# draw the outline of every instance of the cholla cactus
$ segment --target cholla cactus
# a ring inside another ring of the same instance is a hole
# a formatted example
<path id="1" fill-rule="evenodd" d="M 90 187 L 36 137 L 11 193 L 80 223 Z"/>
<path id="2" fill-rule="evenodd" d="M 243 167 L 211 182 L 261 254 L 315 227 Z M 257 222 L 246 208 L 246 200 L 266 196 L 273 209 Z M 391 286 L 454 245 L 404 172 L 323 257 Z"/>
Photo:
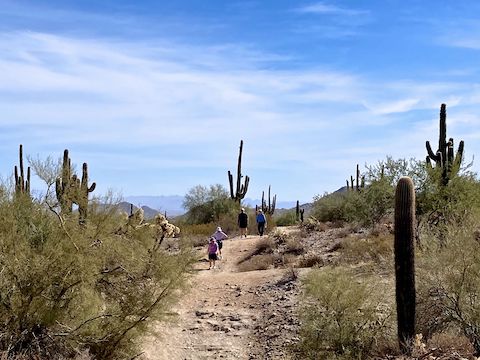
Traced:
<path id="1" fill-rule="evenodd" d="M 168 222 L 164 215 L 158 213 L 155 217 L 154 221 L 154 225 L 157 231 L 157 239 L 160 238 L 163 240 L 166 237 L 173 237 L 179 234 L 180 233 L 180 229 L 176 226 Z"/>

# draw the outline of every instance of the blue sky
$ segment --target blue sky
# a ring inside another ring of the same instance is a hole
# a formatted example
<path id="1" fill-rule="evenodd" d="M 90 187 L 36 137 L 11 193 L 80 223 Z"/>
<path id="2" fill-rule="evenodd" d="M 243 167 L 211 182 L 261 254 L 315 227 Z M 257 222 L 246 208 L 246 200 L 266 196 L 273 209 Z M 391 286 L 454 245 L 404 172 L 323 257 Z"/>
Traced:
<path id="1" fill-rule="evenodd" d="M 8 179 L 18 161 L 18 144 L 23 143 L 25 153 L 33 157 L 60 157 L 66 147 L 78 169 L 85 160 L 89 165 L 91 181 L 97 181 L 97 195 L 111 189 L 124 195 L 182 195 L 195 185 L 228 184 L 227 170 L 235 171 L 240 139 L 244 140 L 243 173 L 251 177 L 248 197 L 257 198 L 271 185 L 278 199 L 310 201 L 314 195 L 337 190 L 354 173 L 356 164 L 373 164 L 389 155 L 395 158 L 426 157 L 425 141 L 438 142 L 438 113 L 441 102 L 447 104 L 448 136 L 464 142 L 467 162 L 480 153 L 480 4 L 476 1 L 282 1 L 169 1 L 112 0 L 104 1 L 0 1 L 0 175 Z M 479 171 L 475 160 L 473 170 Z"/>

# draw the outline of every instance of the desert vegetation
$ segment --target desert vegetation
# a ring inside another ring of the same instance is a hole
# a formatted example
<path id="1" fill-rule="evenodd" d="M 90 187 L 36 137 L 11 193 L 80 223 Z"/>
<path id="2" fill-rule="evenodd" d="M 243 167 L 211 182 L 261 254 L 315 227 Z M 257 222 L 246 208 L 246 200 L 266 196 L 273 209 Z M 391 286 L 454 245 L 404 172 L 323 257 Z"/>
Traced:
<path id="1" fill-rule="evenodd" d="M 234 269 L 238 276 L 249 272 L 279 270 L 292 275 L 285 281 L 276 283 L 277 288 L 287 284 L 290 291 L 298 283 L 302 291 L 294 310 L 299 319 L 298 338 L 288 347 L 289 357 L 301 359 L 438 358 L 455 354 L 469 359 L 480 354 L 480 181 L 463 159 L 463 140 L 455 153 L 453 139 L 446 140 L 446 107 L 441 105 L 439 147 L 435 153 L 427 141 L 428 160 L 386 158 L 373 165 L 366 165 L 363 174 L 359 166 L 344 188 L 334 193 L 316 196 L 306 217 L 298 202 L 295 209 L 275 213 L 276 195 L 266 201 L 263 194 L 261 207 L 268 216 L 268 236 L 258 238 L 252 247 L 243 249 L 229 269 Z M 236 189 L 232 174 L 228 171 L 229 189 L 220 184 L 193 187 L 186 193 L 184 205 L 187 212 L 173 223 L 161 214 L 147 222 L 141 209 L 127 214 L 119 212 L 114 195 L 94 197 L 95 183 L 89 180 L 87 163 L 81 166 L 82 175 L 78 177 L 66 149 L 61 160 L 27 158 L 30 165 L 25 172 L 22 145 L 19 151 L 19 166 L 14 168 L 14 183 L 0 186 L 0 355 L 7 359 L 23 358 L 132 359 L 141 354 L 141 341 L 149 332 L 163 328 L 151 324 L 172 320 L 172 306 L 180 299 L 209 236 L 219 225 L 232 237 L 237 234 L 237 215 L 248 188 L 249 178 L 241 173 L 242 140 L 238 159 Z M 45 192 L 32 196 L 30 181 L 31 171 L 45 182 Z M 252 232 L 255 227 L 255 209 L 246 207 Z M 229 288 L 242 296 L 236 285 Z"/>
<path id="2" fill-rule="evenodd" d="M 180 296 L 195 258 L 191 248 L 178 242 L 176 248 L 167 250 L 162 243 L 164 239 L 178 233 L 179 229 L 160 216 L 148 224 L 138 215 L 126 217 L 118 211 L 114 196 L 88 199 L 88 194 L 94 191 L 94 184 L 87 186 L 88 178 L 86 163 L 82 168 L 82 180 L 75 175 L 66 149 L 63 162 L 32 160 L 33 171 L 46 181 L 47 190 L 36 199 L 29 192 L 30 167 L 25 181 L 21 146 L 20 151 L 20 171 L 15 171 L 16 179 L 14 190 L 4 183 L 0 188 L 0 294 L 0 354 L 6 359 L 55 359 L 68 358 L 121 359 L 132 358 L 141 352 L 139 340 L 149 331 L 153 320 L 169 320 L 171 304 Z"/>
<path id="3" fill-rule="evenodd" d="M 335 222 L 341 222 L 344 229 L 351 229 L 345 237 L 339 236 L 330 249 L 339 255 L 318 263 L 304 280 L 305 289 L 301 317 L 303 321 L 299 346 L 301 356 L 313 359 L 334 359 L 384 358 L 398 355 L 430 358 L 461 356 L 469 358 L 480 354 L 478 285 L 479 281 L 478 262 L 480 183 L 477 177 L 462 160 L 464 144 L 462 140 L 455 155 L 453 147 L 453 139 L 446 140 L 446 106 L 441 105 L 439 147 L 435 153 L 427 141 L 427 161 L 386 158 L 375 165 L 367 167 L 364 176 L 357 169 L 357 179 L 365 177 L 364 186 L 353 186 L 353 178 L 345 191 L 319 196 L 315 199 L 312 216 L 303 226 L 307 234 L 330 231 Z"/>

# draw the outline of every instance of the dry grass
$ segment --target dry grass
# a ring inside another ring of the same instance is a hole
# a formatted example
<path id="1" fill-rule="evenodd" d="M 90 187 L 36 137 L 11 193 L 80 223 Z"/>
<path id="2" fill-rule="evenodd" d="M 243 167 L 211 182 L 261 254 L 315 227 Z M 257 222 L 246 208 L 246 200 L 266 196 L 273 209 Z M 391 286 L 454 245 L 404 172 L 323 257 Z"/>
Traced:
<path id="1" fill-rule="evenodd" d="M 275 247 L 276 247 L 275 243 L 271 238 L 267 237 L 258 241 L 253 252 L 253 255 L 256 255 L 264 253 L 272 253 Z"/>
<path id="2" fill-rule="evenodd" d="M 307 255 L 301 258 L 300 259 L 298 263 L 298 267 L 305 268 L 315 267 L 319 267 L 324 266 L 325 262 L 324 260 L 320 255 L 316 254 L 310 254 L 312 255 Z"/>
<path id="3" fill-rule="evenodd" d="M 342 254 L 341 258 L 349 263 L 354 263 L 356 264 L 364 262 L 373 262 L 376 264 L 382 264 L 392 259 L 393 251 L 393 236 L 389 233 L 384 235 L 364 237 L 349 236 L 344 239 L 340 248 Z"/>
<path id="4" fill-rule="evenodd" d="M 284 251 L 287 254 L 301 255 L 301 254 L 305 253 L 305 249 L 303 244 L 297 239 L 296 238 L 292 238 L 287 240 Z"/>
<path id="5" fill-rule="evenodd" d="M 277 228 L 274 232 L 269 235 L 270 238 L 274 239 L 275 242 L 279 244 L 282 244 L 286 242 L 290 237 L 290 235 L 286 232 L 283 230 Z"/>
<path id="6" fill-rule="evenodd" d="M 274 265 L 275 261 L 275 256 L 272 254 L 266 254 L 262 255 L 257 255 L 248 259 L 248 260 L 241 262 L 238 266 L 238 270 L 241 272 L 253 271 L 258 270 L 266 270 L 270 268 Z"/>
<path id="7" fill-rule="evenodd" d="M 462 355 L 467 358 L 473 354 L 474 350 L 469 340 L 465 336 L 445 333 L 441 333 L 433 336 L 427 343 L 427 347 L 432 349 L 436 348 L 440 349 L 445 352 L 456 352 Z"/>

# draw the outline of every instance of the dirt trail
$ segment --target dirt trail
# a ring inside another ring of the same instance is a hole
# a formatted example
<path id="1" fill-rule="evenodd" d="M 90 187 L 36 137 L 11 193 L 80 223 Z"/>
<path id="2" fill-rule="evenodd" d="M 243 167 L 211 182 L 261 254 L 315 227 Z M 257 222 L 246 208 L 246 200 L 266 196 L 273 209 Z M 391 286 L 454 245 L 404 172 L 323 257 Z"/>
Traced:
<path id="1" fill-rule="evenodd" d="M 292 315 L 293 310 L 292 296 L 286 297 L 284 291 L 271 291 L 285 274 L 285 269 L 273 269 L 261 271 L 237 272 L 236 263 L 248 254 L 261 238 L 257 236 L 250 236 L 246 238 L 235 237 L 224 241 L 222 261 L 217 261 L 217 270 L 208 270 L 208 262 L 199 262 L 196 266 L 198 272 L 192 279 L 192 288 L 188 294 L 183 297 L 174 311 L 178 313 L 178 320 L 175 324 L 160 325 L 161 337 L 151 337 L 146 340 L 142 357 L 146 360 L 241 359 L 286 359 L 284 344 L 290 341 L 282 339 L 282 335 L 294 331 L 295 321 L 292 316 L 278 313 L 278 307 Z M 292 290 L 290 285 L 287 290 Z"/>

